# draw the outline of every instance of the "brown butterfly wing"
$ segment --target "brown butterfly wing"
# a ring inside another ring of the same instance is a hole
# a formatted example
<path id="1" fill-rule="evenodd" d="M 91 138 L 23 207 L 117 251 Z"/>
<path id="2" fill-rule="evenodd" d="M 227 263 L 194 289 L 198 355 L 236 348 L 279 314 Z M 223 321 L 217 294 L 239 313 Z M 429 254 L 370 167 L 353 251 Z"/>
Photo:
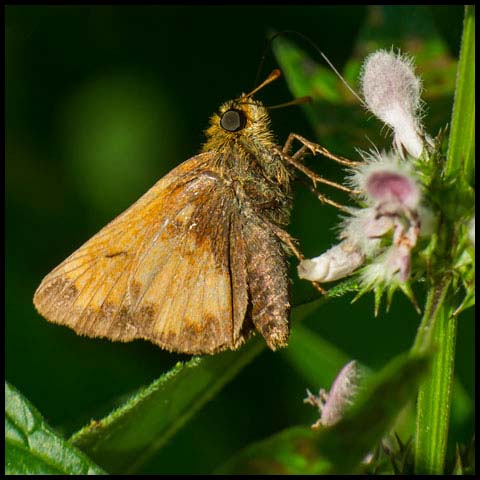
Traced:
<path id="1" fill-rule="evenodd" d="M 100 231 L 44 278 L 34 297 L 34 303 L 39 312 L 50 321 L 71 327 L 79 334 L 125 341 L 141 338 L 149 340 L 169 350 L 193 354 L 210 353 L 240 346 L 251 331 L 251 322 L 244 323 L 248 303 L 245 244 L 241 230 L 241 213 L 232 190 L 208 165 L 212 155 L 207 152 L 190 159 L 167 174 L 133 205 Z"/>

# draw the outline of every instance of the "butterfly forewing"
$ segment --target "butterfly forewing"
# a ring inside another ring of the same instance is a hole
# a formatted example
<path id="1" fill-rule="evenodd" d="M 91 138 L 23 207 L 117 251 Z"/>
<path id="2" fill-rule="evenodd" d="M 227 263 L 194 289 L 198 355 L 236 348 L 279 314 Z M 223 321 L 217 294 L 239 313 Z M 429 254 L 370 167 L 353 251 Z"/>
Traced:
<path id="1" fill-rule="evenodd" d="M 133 205 L 99 232 L 45 277 L 35 294 L 34 300 L 37 310 L 50 321 L 71 327 L 78 333 L 94 337 L 107 337 L 113 340 L 128 341 L 137 338 L 147 339 L 167 349 L 187 353 L 211 353 L 225 349 L 238 347 L 249 333 L 250 325 L 243 325 L 248 301 L 245 252 L 245 242 L 241 229 L 241 212 L 231 190 L 214 170 L 207 167 L 212 154 L 205 153 L 188 160 L 164 177 Z"/>

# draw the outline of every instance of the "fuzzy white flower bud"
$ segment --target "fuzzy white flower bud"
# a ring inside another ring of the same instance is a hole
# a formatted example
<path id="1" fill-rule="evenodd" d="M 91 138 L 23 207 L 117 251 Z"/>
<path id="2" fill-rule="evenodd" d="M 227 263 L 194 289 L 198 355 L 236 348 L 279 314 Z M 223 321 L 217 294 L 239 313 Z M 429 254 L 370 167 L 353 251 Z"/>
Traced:
<path id="1" fill-rule="evenodd" d="M 358 246 L 348 241 L 344 241 L 339 244 L 331 248 L 318 257 L 301 261 L 298 267 L 298 274 L 300 278 L 306 279 L 311 281 L 330 282 L 347 276 L 357 269 L 363 263 L 365 258 Z"/>
<path id="2" fill-rule="evenodd" d="M 353 360 L 346 364 L 339 373 L 335 379 L 328 394 L 324 389 L 320 389 L 318 397 L 307 390 L 307 396 L 304 400 L 304 403 L 308 403 L 319 408 L 320 418 L 311 428 L 317 428 L 321 426 L 329 426 L 333 425 L 339 421 L 348 407 L 352 404 L 359 391 L 359 386 L 366 373 L 364 368 L 362 368 L 357 362 Z"/>
<path id="3" fill-rule="evenodd" d="M 370 111 L 381 120 L 392 128 L 394 132 L 394 142 L 401 155 L 403 147 L 413 158 L 418 158 L 422 155 L 423 145 L 422 139 L 419 134 L 422 130 L 419 117 L 422 104 L 420 96 L 422 87 L 421 80 L 415 76 L 412 60 L 402 55 L 380 50 L 368 56 L 363 65 L 360 79 L 363 96 Z"/>

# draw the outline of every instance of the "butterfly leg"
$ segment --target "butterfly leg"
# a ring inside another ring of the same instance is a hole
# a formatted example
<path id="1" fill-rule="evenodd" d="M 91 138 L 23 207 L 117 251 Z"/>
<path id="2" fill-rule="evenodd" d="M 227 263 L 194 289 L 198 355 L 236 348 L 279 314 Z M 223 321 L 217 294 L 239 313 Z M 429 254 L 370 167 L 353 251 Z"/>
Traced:
<path id="1" fill-rule="evenodd" d="M 309 149 L 312 153 L 314 155 L 318 153 L 337 162 L 338 163 L 350 167 L 355 167 L 361 165 L 363 162 L 352 161 L 341 156 L 333 154 L 329 150 L 322 146 L 318 144 L 314 143 L 295 133 L 290 133 L 284 146 L 282 150 L 284 153 L 288 154 L 290 150 L 294 140 L 298 140 L 301 144 Z"/>
<path id="2" fill-rule="evenodd" d="M 361 162 L 355 162 L 333 154 L 323 147 L 310 141 L 299 135 L 294 133 L 290 133 L 284 146 L 282 149 L 281 153 L 284 159 L 312 180 L 312 182 L 316 189 L 317 183 L 322 183 L 350 194 L 359 194 L 361 192 L 324 178 L 310 170 L 301 163 L 300 160 L 308 150 L 314 155 L 318 153 L 329 158 L 334 160 L 343 165 L 351 167 L 357 166 L 361 164 Z M 302 143 L 302 147 L 293 155 L 289 155 L 294 139 Z"/>
<path id="3" fill-rule="evenodd" d="M 294 239 L 284 230 L 274 225 L 272 225 L 275 234 L 284 244 L 288 246 L 292 253 L 295 255 L 299 262 L 305 259 L 304 255 L 300 251 L 297 247 Z M 313 286 L 321 293 L 325 295 L 328 293 L 318 282 L 312 281 Z"/>
<path id="4" fill-rule="evenodd" d="M 304 182 L 309 190 L 316 196 L 321 203 L 327 204 L 332 206 L 346 213 L 350 214 L 351 210 L 347 207 L 336 202 L 330 199 L 325 195 L 315 190 L 314 186 L 313 186 L 306 182 Z"/>

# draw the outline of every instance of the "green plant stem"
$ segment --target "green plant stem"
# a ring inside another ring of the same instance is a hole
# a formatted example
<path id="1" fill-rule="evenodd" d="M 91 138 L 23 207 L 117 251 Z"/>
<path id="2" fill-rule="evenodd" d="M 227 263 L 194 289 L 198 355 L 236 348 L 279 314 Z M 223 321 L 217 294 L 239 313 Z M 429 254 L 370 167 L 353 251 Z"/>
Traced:
<path id="1" fill-rule="evenodd" d="M 413 351 L 421 351 L 433 345 L 435 350 L 433 355 L 431 373 L 420 385 L 417 406 L 416 436 L 415 449 L 415 474 L 444 474 L 444 468 L 454 379 L 455 347 L 457 324 L 457 318 L 451 316 L 452 310 L 447 297 L 447 291 L 450 283 L 448 280 L 432 290 L 426 305 L 430 307 L 426 310 Z"/>
<path id="2" fill-rule="evenodd" d="M 415 449 L 415 474 L 444 474 L 454 377 L 455 348 L 457 325 L 457 316 L 452 315 L 454 311 L 453 297 L 447 294 L 452 281 L 451 277 L 443 278 L 439 281 L 431 280 L 434 286 L 428 293 L 425 312 L 412 352 L 414 353 L 433 346 L 435 350 L 433 355 L 431 375 L 420 384 L 417 406 L 416 438 Z M 443 173 L 447 177 L 461 173 L 468 183 L 473 176 L 475 116 L 474 112 L 475 80 L 475 6 L 466 6 L 458 71 L 447 159 Z M 452 263 L 451 255 L 455 250 L 459 232 L 452 223 L 456 219 L 446 219 L 443 228 L 443 241 L 437 255 L 445 263 Z"/>
<path id="3" fill-rule="evenodd" d="M 436 321 L 443 303 L 450 284 L 450 278 L 446 277 L 435 286 L 432 287 L 428 292 L 423 317 L 417 332 L 415 342 L 411 350 L 412 354 L 417 354 L 422 353 L 432 348 L 432 344 L 434 341 L 434 329 L 437 322 Z"/>
<path id="4" fill-rule="evenodd" d="M 446 173 L 453 173 L 458 167 L 460 162 L 463 167 L 467 181 L 472 182 L 474 172 L 475 152 L 474 154 L 475 140 L 475 67 L 475 5 L 465 5 L 465 11 L 464 22 L 456 86 L 446 167 L 445 168 Z"/>

